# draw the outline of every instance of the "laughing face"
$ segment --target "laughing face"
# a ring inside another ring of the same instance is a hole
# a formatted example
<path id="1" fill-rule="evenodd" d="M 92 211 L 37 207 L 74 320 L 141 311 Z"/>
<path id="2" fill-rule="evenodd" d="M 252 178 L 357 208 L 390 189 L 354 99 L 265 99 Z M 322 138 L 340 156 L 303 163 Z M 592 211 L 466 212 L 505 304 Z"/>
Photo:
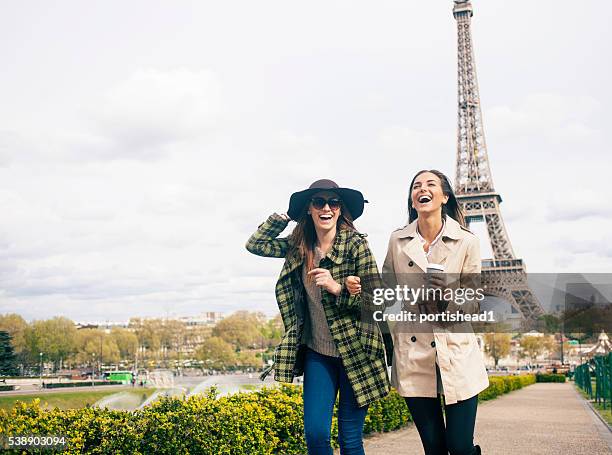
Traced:
<path id="1" fill-rule="evenodd" d="M 340 199 L 337 194 L 329 191 L 321 191 L 312 196 L 308 212 L 312 218 L 317 231 L 327 231 L 335 228 L 339 217 L 341 213 L 341 209 L 338 205 Z"/>
<path id="2" fill-rule="evenodd" d="M 419 215 L 431 213 L 441 210 L 441 206 L 448 201 L 448 196 L 443 193 L 441 181 L 439 177 L 432 173 L 428 172 L 424 172 L 416 178 L 411 189 L 411 197 L 412 205 Z"/>

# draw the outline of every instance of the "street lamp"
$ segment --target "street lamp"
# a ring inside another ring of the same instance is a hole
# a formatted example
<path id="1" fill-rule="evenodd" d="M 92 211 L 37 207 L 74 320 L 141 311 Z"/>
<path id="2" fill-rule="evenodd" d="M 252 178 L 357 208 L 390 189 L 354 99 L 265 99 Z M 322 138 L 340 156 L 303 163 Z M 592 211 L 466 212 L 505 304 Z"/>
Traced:
<path id="1" fill-rule="evenodd" d="M 39 373 L 40 379 L 40 386 L 42 390 L 42 373 L 43 363 L 42 365 L 43 352 L 41 352 L 39 353 L 40 365 Z"/>
<path id="2" fill-rule="evenodd" d="M 136 349 L 134 353 L 134 362 L 133 371 L 137 371 L 138 365 L 138 349 Z"/>
<path id="3" fill-rule="evenodd" d="M 96 355 L 93 351 L 92 353 L 92 357 L 91 370 L 91 374 L 92 388 L 94 385 L 94 371 L 95 359 Z"/>

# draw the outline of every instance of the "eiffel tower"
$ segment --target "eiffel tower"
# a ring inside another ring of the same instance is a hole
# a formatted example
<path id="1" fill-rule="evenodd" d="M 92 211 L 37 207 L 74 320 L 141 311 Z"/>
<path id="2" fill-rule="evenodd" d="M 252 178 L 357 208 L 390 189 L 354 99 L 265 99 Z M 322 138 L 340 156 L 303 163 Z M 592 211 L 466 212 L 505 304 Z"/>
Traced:
<path id="1" fill-rule="evenodd" d="M 468 224 L 473 221 L 485 221 L 494 258 L 482 260 L 482 282 L 486 287 L 487 294 L 505 299 L 528 320 L 533 321 L 543 314 L 542 307 L 530 289 L 527 282 L 526 269 L 522 259 L 516 258 L 500 210 L 501 197 L 494 188 L 485 139 L 471 32 L 471 19 L 474 11 L 469 0 L 454 0 L 453 15 L 457 22 L 458 56 L 458 118 L 457 141 L 457 161 L 455 187 L 457 198 L 464 212 Z"/>

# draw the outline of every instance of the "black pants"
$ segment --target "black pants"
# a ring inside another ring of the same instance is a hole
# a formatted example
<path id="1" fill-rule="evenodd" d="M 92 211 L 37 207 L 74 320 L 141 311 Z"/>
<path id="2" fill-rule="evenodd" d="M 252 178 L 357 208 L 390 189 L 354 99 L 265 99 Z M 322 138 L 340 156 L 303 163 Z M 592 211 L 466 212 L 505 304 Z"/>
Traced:
<path id="1" fill-rule="evenodd" d="M 435 398 L 409 397 L 405 399 L 420 436 L 426 455 L 471 455 L 477 453 L 473 443 L 473 438 L 478 400 L 477 395 L 467 400 L 461 401 L 451 405 L 444 405 L 446 417 L 446 427 L 444 421 L 440 397 Z"/>

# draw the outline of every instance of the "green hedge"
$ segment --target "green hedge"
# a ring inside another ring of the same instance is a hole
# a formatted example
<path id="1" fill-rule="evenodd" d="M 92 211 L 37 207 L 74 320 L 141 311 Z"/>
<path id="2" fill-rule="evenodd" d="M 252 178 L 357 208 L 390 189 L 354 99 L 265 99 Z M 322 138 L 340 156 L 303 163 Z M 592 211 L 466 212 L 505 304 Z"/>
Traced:
<path id="1" fill-rule="evenodd" d="M 527 386 L 536 383 L 536 377 L 532 373 L 527 375 L 511 376 L 493 376 L 489 377 L 490 386 L 479 394 L 479 401 L 484 401 L 492 399 L 498 396 Z"/>
<path id="2" fill-rule="evenodd" d="M 15 390 L 15 386 L 13 385 L 0 385 L 0 391 L 10 391 Z"/>
<path id="3" fill-rule="evenodd" d="M 174 398 L 163 398 L 142 410 L 131 412 L 92 408 L 63 411 L 56 409 L 46 411 L 41 409 L 38 400 L 31 404 L 18 403 L 10 412 L 0 410 L 0 435 L 30 434 L 67 435 L 70 441 L 68 453 L 123 453 L 146 454 L 150 453 L 169 454 L 179 453 L 206 454 L 291 454 L 306 453 L 303 437 L 303 410 L 302 391 L 300 387 L 284 385 L 277 388 L 265 388 L 257 392 L 236 394 L 232 396 L 217 398 L 213 389 L 209 394 L 190 397 L 186 399 Z M 365 432 L 388 431 L 399 428 L 408 422 L 409 415 L 403 400 L 396 392 L 371 406 L 365 425 Z M 334 416 L 333 429 L 337 436 L 337 422 Z"/>
<path id="4" fill-rule="evenodd" d="M 536 382 L 555 382 L 562 383 L 566 382 L 566 376 L 562 374 L 536 374 Z"/>
<path id="5" fill-rule="evenodd" d="M 214 389 L 207 394 L 185 398 L 163 398 L 144 409 L 132 412 L 93 408 L 70 410 L 42 410 L 37 399 L 33 404 L 18 403 L 10 412 L 0 410 L 0 441 L 3 435 L 67 435 L 69 443 L 66 453 L 89 453 L 172 454 L 179 453 L 204 454 L 298 454 L 307 452 L 303 437 L 303 412 L 302 389 L 296 386 L 282 385 L 276 388 L 265 388 L 259 391 L 218 398 Z M 364 428 L 364 434 L 391 431 L 406 425 L 411 418 L 402 397 L 393 390 L 386 398 L 370 405 Z M 479 400 L 486 400 L 535 382 L 534 375 L 511 377 L 490 377 L 491 385 L 479 395 Z M 337 418 L 333 416 L 332 433 L 335 442 L 337 435 Z"/>
<path id="6" fill-rule="evenodd" d="M 110 385 L 120 385 L 123 383 L 120 381 L 81 381 L 77 382 L 73 382 L 53 383 L 45 383 L 42 388 L 49 389 L 61 388 L 80 387 L 103 386 Z"/>

